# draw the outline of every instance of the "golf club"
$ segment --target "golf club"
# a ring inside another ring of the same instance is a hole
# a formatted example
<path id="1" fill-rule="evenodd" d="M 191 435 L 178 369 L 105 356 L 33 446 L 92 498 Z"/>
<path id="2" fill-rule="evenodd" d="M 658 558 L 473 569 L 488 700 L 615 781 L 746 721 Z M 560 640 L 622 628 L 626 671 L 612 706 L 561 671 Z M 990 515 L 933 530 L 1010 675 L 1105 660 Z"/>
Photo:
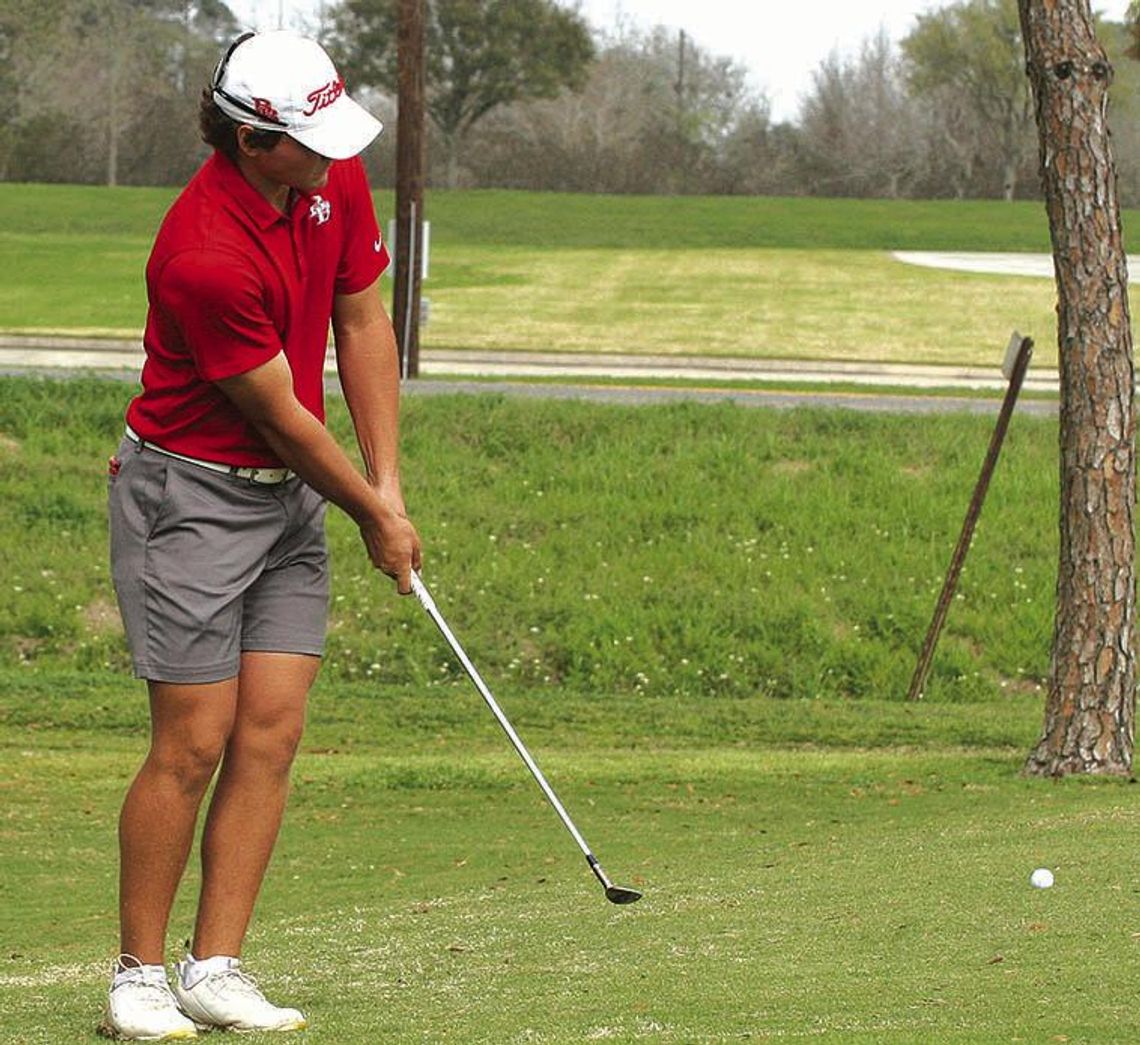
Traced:
<path id="1" fill-rule="evenodd" d="M 631 888 L 615 885 L 608 877 L 544 776 L 495 700 L 492 694 L 447 624 L 426 587 L 417 573 L 413 571 L 411 577 L 413 593 L 431 617 L 519 755 L 584 855 L 592 871 L 604 888 L 606 899 L 615 904 L 629 904 L 641 899 L 642 893 Z"/>

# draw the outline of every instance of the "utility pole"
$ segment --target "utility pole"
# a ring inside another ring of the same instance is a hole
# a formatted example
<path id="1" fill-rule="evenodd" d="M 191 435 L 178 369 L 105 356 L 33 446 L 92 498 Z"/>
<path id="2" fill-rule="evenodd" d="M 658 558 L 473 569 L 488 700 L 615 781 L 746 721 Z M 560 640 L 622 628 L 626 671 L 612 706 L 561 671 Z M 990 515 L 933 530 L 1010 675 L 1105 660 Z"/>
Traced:
<path id="1" fill-rule="evenodd" d="M 677 78 L 674 84 L 674 88 L 677 98 L 678 123 L 683 124 L 685 109 L 685 91 L 686 85 L 685 81 L 686 71 L 686 34 L 683 29 L 679 31 L 678 50 Z"/>
<path id="2" fill-rule="evenodd" d="M 392 312 L 400 357 L 400 370 L 402 378 L 417 377 L 419 370 L 419 327 L 423 246 L 424 128 L 425 107 L 424 86 L 424 31 L 423 0 L 399 0 L 397 36 L 398 87 L 395 270 Z"/>

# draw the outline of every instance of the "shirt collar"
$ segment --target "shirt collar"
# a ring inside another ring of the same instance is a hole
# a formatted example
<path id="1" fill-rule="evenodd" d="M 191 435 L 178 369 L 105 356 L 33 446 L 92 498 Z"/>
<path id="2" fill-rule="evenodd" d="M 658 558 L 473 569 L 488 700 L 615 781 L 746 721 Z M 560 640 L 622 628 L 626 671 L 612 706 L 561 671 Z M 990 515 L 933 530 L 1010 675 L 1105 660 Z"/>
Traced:
<path id="1" fill-rule="evenodd" d="M 219 186 L 225 194 L 244 210 L 258 227 L 264 231 L 279 221 L 288 221 L 288 216 L 280 212 L 245 179 L 235 162 L 216 150 L 209 161 Z"/>

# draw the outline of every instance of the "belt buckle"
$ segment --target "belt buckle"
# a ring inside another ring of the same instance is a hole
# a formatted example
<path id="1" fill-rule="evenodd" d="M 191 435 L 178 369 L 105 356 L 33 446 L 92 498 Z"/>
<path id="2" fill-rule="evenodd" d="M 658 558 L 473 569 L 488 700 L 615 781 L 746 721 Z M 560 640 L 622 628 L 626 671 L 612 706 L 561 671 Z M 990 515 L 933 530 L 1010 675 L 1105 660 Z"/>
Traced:
<path id="1" fill-rule="evenodd" d="M 237 468 L 234 473 L 252 482 L 264 485 L 277 485 L 288 479 L 290 472 L 284 468 L 253 467 Z"/>

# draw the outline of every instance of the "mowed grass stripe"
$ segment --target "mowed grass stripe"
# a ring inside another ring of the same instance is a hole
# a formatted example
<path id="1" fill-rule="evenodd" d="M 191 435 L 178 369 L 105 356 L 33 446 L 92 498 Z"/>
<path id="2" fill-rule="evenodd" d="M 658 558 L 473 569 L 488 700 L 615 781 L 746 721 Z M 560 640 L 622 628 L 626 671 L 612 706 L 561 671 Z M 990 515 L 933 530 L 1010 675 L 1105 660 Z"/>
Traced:
<path id="1" fill-rule="evenodd" d="M 431 303 L 430 321 L 421 334 L 424 347 L 506 350 L 664 354 L 948 364 L 996 364 L 1011 330 L 1038 331 L 1037 365 L 1056 365 L 1053 281 L 1034 277 L 1001 277 L 918 268 L 876 251 L 733 250 L 667 251 L 600 250 L 546 251 L 469 247 L 454 278 L 445 257 L 433 269 L 439 279 L 424 286 Z"/>
<path id="2" fill-rule="evenodd" d="M 430 319 L 421 332 L 423 348 L 570 353 L 578 352 L 971 365 L 995 365 L 1010 330 L 1037 331 L 1036 365 L 1056 366 L 1054 291 L 1052 280 L 943 271 L 902 264 L 884 253 L 862 251 L 708 250 L 689 253 L 622 250 L 543 251 L 479 247 L 465 249 L 459 262 L 438 258 L 425 291 L 430 301 Z M 145 313 L 144 246 L 132 253 L 122 244 L 104 239 L 66 247 L 82 247 L 82 262 L 60 267 L 61 245 L 18 238 L 6 244 L 20 258 L 19 279 L 0 288 L 0 328 L 30 332 L 99 332 L 137 339 Z M 0 257 L 7 240 L 0 234 Z"/>
<path id="3" fill-rule="evenodd" d="M 1012 328 L 1036 337 L 1038 366 L 1055 361 L 1054 291 L 1051 279 L 989 276 L 915 269 L 889 258 L 891 249 L 1049 251 L 1044 212 L 1037 204 L 741 198 L 604 197 L 506 192 L 429 193 L 428 209 L 432 227 L 431 273 L 423 291 L 431 301 L 431 319 L 422 332 L 423 347 L 543 351 L 586 351 L 971 364 L 992 364 Z M 0 329 L 29 331 L 96 330 L 137 338 L 145 313 L 143 272 L 149 244 L 175 190 L 0 185 L 0 252 L 0 265 L 9 275 L 0 291 Z M 392 194 L 377 193 L 382 226 L 392 212 Z"/>

